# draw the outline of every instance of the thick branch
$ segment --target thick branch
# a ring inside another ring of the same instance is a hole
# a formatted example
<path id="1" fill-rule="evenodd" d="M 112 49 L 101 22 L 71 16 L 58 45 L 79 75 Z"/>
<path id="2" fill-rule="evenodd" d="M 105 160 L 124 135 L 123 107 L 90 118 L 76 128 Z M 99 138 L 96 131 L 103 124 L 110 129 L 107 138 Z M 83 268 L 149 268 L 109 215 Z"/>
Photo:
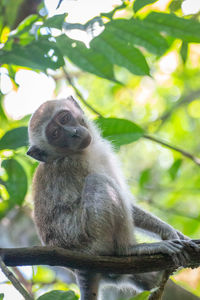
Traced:
<path id="1" fill-rule="evenodd" d="M 92 256 L 56 247 L 31 247 L 29 248 L 0 248 L 0 255 L 7 266 L 42 265 L 60 266 L 78 269 L 88 269 L 97 272 L 119 273 L 124 274 L 129 273 L 133 274 L 138 273 L 171 269 L 175 268 L 172 258 L 167 255 L 160 254 L 145 256 L 130 256 L 126 257 L 102 256 Z M 200 251 L 198 252 L 191 248 L 187 249 L 187 250 L 190 255 L 190 261 L 183 267 L 196 267 L 200 266 Z M 200 240 L 195 240 L 196 243 L 200 245 Z"/>

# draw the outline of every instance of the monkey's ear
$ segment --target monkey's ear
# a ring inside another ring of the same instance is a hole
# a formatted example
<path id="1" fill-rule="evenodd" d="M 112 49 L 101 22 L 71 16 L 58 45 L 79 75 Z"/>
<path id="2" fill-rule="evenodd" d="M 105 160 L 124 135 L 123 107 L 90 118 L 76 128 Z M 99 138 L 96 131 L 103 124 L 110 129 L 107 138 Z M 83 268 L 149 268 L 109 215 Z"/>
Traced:
<path id="1" fill-rule="evenodd" d="M 31 146 L 28 150 L 26 154 L 37 160 L 41 162 L 47 162 L 47 153 L 44 151 L 35 146 Z"/>
<path id="2" fill-rule="evenodd" d="M 77 100 L 72 97 L 74 96 L 68 96 L 67 99 L 68 100 L 72 102 L 78 109 L 79 107 L 79 111 L 80 109 L 83 114 L 83 111 Z"/>

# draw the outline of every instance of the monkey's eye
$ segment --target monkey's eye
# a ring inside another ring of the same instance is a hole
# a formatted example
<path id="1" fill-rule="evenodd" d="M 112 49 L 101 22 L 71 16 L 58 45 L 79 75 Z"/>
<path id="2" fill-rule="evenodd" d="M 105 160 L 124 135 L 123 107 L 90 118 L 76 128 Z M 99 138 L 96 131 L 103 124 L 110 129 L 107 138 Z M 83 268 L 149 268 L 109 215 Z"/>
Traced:
<path id="1" fill-rule="evenodd" d="M 71 117 L 71 114 L 70 113 L 66 113 L 66 111 L 64 115 L 63 113 L 59 118 L 59 122 L 61 125 L 65 125 L 66 124 L 70 121 Z"/>

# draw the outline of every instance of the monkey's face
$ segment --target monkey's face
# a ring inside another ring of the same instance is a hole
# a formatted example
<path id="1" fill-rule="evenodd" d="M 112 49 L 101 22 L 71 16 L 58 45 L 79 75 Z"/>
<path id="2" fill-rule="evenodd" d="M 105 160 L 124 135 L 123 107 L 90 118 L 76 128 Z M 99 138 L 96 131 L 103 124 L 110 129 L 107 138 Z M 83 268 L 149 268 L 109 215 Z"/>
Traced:
<path id="1" fill-rule="evenodd" d="M 54 146 L 59 153 L 71 153 L 78 152 L 84 149 L 89 145 L 91 141 L 91 137 L 88 130 L 82 117 L 75 112 L 66 109 L 58 112 L 54 117 L 48 124 L 45 131 L 46 136 L 47 140 L 50 145 Z"/>
<path id="2" fill-rule="evenodd" d="M 50 162 L 58 158 L 64 157 L 71 154 L 81 153 L 84 149 L 88 147 L 91 142 L 91 135 L 87 126 L 84 120 L 84 116 L 83 112 L 76 101 L 71 96 L 65 100 L 60 100 L 48 101 L 39 107 L 39 108 L 33 115 L 29 124 L 29 135 L 31 146 L 28 151 L 27 154 L 37 160 L 44 162 Z"/>

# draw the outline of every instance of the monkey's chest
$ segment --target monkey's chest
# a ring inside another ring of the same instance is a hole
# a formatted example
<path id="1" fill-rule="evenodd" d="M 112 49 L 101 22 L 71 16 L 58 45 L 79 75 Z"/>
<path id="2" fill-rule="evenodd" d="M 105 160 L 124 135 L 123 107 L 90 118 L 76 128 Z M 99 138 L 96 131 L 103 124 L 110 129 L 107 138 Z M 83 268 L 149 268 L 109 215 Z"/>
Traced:
<path id="1" fill-rule="evenodd" d="M 56 178 L 52 178 L 39 194 L 35 198 L 35 220 L 40 236 L 45 244 L 54 245 L 70 248 L 78 248 L 82 242 L 83 245 L 85 239 L 84 234 L 81 229 L 81 195 L 85 180 L 85 176 L 77 177 L 72 175 L 64 178 L 61 175 Z"/>
<path id="2" fill-rule="evenodd" d="M 51 195 L 54 199 L 53 198 L 54 205 L 67 204 L 65 205 L 73 206 L 77 203 L 77 199 L 81 197 L 81 195 L 84 185 L 86 176 L 88 176 L 86 174 L 81 176 L 77 176 L 77 174 L 75 174 L 71 173 L 70 176 L 64 176 L 66 177 L 59 176 L 55 179 L 56 181 L 56 185 L 52 183 L 51 187 L 52 185 Z"/>

